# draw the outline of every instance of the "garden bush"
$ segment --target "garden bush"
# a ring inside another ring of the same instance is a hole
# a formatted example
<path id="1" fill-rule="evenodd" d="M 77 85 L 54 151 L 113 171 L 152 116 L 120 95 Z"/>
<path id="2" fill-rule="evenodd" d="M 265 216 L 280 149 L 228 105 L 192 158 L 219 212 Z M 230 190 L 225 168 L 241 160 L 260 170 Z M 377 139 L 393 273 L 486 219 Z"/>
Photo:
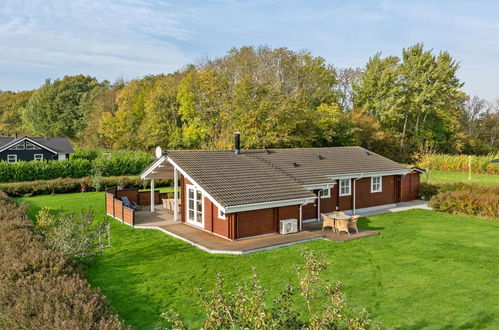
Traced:
<path id="1" fill-rule="evenodd" d="M 436 210 L 453 214 L 459 214 L 499 219 L 499 187 L 490 187 L 481 191 L 462 191 L 440 192 L 430 199 L 430 206 Z"/>
<path id="2" fill-rule="evenodd" d="M 79 179 L 67 178 L 60 178 L 52 180 L 41 180 L 25 182 L 6 183 L 0 184 L 0 191 L 4 191 L 8 195 L 12 197 L 17 197 L 63 193 L 80 192 L 84 186 L 86 191 L 94 191 L 95 189 L 94 184 L 96 184 L 92 177 L 77 178 Z M 116 177 L 102 177 L 98 183 L 100 186 L 101 190 L 107 187 L 118 186 L 121 188 L 144 188 L 148 183 L 148 181 L 144 181 L 136 176 L 118 176 Z M 168 186 L 171 185 L 171 180 L 155 180 L 156 187 Z"/>
<path id="3" fill-rule="evenodd" d="M 482 186 L 474 184 L 459 183 L 447 184 L 437 184 L 421 183 L 420 188 L 420 198 L 429 200 L 429 205 L 436 210 L 449 213 L 494 218 L 499 218 L 499 187 L 489 186 Z"/>
<path id="4" fill-rule="evenodd" d="M 139 174 L 150 164 L 152 157 L 148 154 L 143 152 L 117 151 L 108 152 L 77 149 L 76 156 L 70 156 L 70 160 L 56 161 L 45 161 L 37 162 L 33 161 L 27 162 L 21 161 L 14 164 L 10 164 L 4 161 L 0 161 L 0 182 L 15 182 L 39 180 L 49 180 L 59 178 L 80 178 L 90 176 L 98 170 L 104 176 L 112 176 L 135 175 Z"/>
<path id="5" fill-rule="evenodd" d="M 117 316 L 110 313 L 104 297 L 96 290 L 91 288 L 89 284 L 82 278 L 80 270 L 65 258 L 62 254 L 47 247 L 42 235 L 35 232 L 33 223 L 26 217 L 26 209 L 10 200 L 5 194 L 0 192 L 0 329 L 122 329 L 123 327 Z"/>
<path id="6" fill-rule="evenodd" d="M 428 155 L 426 160 L 417 162 L 416 165 L 423 168 L 444 171 L 465 172 L 469 171 L 469 156 L 465 155 L 433 154 L 435 155 Z M 474 173 L 495 174 L 499 174 L 499 164 L 491 163 L 491 160 L 499 158 L 499 152 L 497 153 L 493 153 L 483 156 L 471 156 L 471 171 Z"/>

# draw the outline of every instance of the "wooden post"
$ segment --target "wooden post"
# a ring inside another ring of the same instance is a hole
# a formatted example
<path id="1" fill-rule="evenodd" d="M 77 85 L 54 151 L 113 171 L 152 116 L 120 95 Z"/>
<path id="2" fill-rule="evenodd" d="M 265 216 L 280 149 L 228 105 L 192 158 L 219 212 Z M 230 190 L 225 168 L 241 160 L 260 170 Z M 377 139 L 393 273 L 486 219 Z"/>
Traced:
<path id="1" fill-rule="evenodd" d="M 151 187 L 150 185 L 151 192 L 150 199 L 151 197 L 150 204 L 150 211 L 153 212 L 155 211 L 155 207 L 154 184 L 154 179 L 151 179 Z"/>
<path id="2" fill-rule="evenodd" d="M 174 169 L 174 221 L 178 221 L 178 215 L 179 211 L 178 206 L 178 172 L 175 166 Z"/>

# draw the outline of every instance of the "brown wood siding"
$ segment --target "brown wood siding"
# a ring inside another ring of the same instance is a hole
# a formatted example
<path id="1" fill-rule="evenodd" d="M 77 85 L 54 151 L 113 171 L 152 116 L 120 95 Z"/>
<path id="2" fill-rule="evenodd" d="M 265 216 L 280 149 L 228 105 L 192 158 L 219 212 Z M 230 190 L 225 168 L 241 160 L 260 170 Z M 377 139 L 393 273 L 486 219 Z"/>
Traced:
<path id="1" fill-rule="evenodd" d="M 206 197 L 204 197 L 204 206 L 203 204 L 204 210 L 204 228 L 212 233 L 213 229 L 213 205 L 211 201 Z"/>
<path id="2" fill-rule="evenodd" d="M 275 231 L 275 208 L 270 208 L 268 209 L 264 209 L 251 211 L 239 212 L 237 215 L 236 238 L 241 238 L 254 236 L 271 233 Z"/>
<path id="3" fill-rule="evenodd" d="M 338 208 L 340 211 L 347 210 L 351 210 L 353 207 L 353 195 L 352 197 L 353 189 L 353 179 L 351 179 L 351 195 L 345 196 L 339 196 L 339 192 L 338 194 L 339 198 L 338 199 Z M 337 185 L 339 190 L 339 188 L 340 181 L 338 180 L 337 180 Z"/>
<path id="4" fill-rule="evenodd" d="M 371 178 L 369 177 L 363 178 L 356 181 L 355 185 L 356 205 L 356 209 L 391 204 L 396 203 L 396 185 L 397 181 L 395 176 L 382 176 L 382 191 L 375 193 L 371 193 Z"/>
<path id="5" fill-rule="evenodd" d="M 217 206 L 212 204 L 212 208 L 213 228 L 213 232 L 219 235 L 230 238 L 229 235 L 229 216 L 226 216 L 225 219 L 220 219 L 218 216 L 218 210 Z"/>
<path id="6" fill-rule="evenodd" d="M 134 210 L 130 208 L 126 207 L 123 207 L 123 221 L 133 226 L 134 224 Z"/>
<path id="7" fill-rule="evenodd" d="M 115 199 L 114 200 L 114 212 L 115 210 L 114 216 L 119 219 L 122 220 L 123 220 L 123 212 L 122 201 Z"/>
<path id="8" fill-rule="evenodd" d="M 413 172 L 401 177 L 400 183 L 401 187 L 400 188 L 400 198 L 402 202 L 412 201 L 413 200 L 418 199 L 419 195 L 420 176 L 419 172 Z"/>
<path id="9" fill-rule="evenodd" d="M 106 200 L 105 198 L 106 204 L 106 213 L 111 215 L 114 216 L 114 194 L 108 193 L 106 193 Z"/>
<path id="10" fill-rule="evenodd" d="M 328 198 L 321 198 L 320 203 L 321 213 L 325 213 L 334 212 L 336 209 L 337 203 L 337 199 L 338 189 L 336 184 L 334 187 L 330 189 L 330 197 Z"/>
<path id="11" fill-rule="evenodd" d="M 290 206 L 280 207 L 278 209 L 278 220 L 291 219 L 295 219 L 299 220 L 299 205 L 294 205 Z"/>

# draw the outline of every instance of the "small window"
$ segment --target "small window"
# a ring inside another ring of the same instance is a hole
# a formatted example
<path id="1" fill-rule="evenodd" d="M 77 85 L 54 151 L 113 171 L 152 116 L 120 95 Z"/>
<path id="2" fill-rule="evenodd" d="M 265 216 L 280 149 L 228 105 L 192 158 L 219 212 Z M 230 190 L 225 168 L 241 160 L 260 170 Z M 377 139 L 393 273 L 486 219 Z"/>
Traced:
<path id="1" fill-rule="evenodd" d="M 25 149 L 25 145 L 24 141 L 22 142 L 21 142 L 9 148 L 9 150 L 23 150 Z"/>
<path id="2" fill-rule="evenodd" d="M 34 160 L 37 161 L 42 161 L 43 159 L 43 154 L 34 154 Z"/>
<path id="3" fill-rule="evenodd" d="M 321 198 L 330 198 L 330 190 L 329 188 L 327 189 L 320 190 L 320 194 Z"/>
<path id="4" fill-rule="evenodd" d="M 377 192 L 381 192 L 382 190 L 382 177 L 380 176 L 376 177 L 371 177 L 371 192 L 373 193 Z"/>
<path id="5" fill-rule="evenodd" d="M 340 182 L 340 196 L 347 196 L 351 195 L 351 180 L 349 179 L 341 179 Z"/>
<path id="6" fill-rule="evenodd" d="M 9 154 L 8 156 L 7 154 L 7 162 L 10 163 L 16 163 L 17 161 L 17 155 L 13 154 Z"/>
<path id="7" fill-rule="evenodd" d="M 218 212 L 218 218 L 221 219 L 225 220 L 226 219 L 225 214 L 219 207 Z"/>
<path id="8" fill-rule="evenodd" d="M 34 144 L 28 141 L 26 141 L 26 150 L 40 150 L 41 148 Z"/>

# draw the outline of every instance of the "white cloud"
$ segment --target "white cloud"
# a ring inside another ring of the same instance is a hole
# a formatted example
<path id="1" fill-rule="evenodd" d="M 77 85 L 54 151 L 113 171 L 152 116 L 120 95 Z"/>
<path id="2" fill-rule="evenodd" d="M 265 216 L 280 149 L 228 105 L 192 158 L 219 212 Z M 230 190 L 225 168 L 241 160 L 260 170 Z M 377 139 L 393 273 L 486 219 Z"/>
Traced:
<path id="1" fill-rule="evenodd" d="M 189 40 L 195 32 L 184 27 L 180 19 L 189 19 L 185 15 L 172 11 L 166 2 L 154 3 L 134 0 L 108 2 L 79 0 L 71 1 L 42 1 L 38 0 L 24 1 L 9 1 L 0 8 L 0 68 L 20 68 L 24 71 L 45 69 L 47 73 L 54 73 L 53 78 L 63 74 L 78 73 L 92 73 L 101 78 L 113 79 L 121 76 L 134 77 L 150 73 L 174 71 L 186 63 L 190 58 L 180 50 L 176 43 Z"/>

